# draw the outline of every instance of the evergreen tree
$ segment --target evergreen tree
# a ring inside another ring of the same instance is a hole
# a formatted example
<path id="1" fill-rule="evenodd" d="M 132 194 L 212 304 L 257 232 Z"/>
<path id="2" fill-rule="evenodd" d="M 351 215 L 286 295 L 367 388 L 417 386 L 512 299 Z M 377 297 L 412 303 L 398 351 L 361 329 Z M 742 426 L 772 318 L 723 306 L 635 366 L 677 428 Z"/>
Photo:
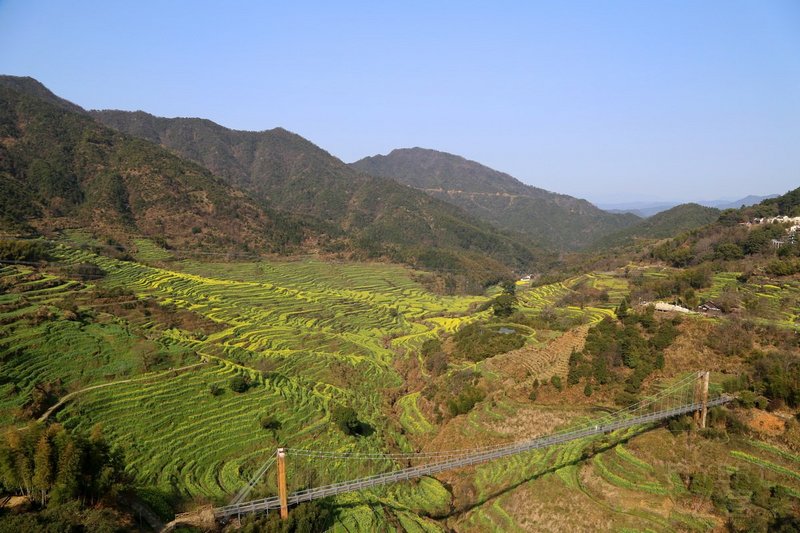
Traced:
<path id="1" fill-rule="evenodd" d="M 621 320 L 625 319 L 629 314 L 629 307 L 628 303 L 627 298 L 623 298 L 623 299 L 618 306 L 615 311 L 616 316 Z"/>

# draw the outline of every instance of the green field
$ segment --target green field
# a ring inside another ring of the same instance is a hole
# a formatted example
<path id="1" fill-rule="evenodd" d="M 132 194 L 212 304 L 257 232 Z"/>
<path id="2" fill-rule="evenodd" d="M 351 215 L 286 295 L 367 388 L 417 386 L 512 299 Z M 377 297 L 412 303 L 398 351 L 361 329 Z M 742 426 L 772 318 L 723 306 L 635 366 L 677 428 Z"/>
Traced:
<path id="1" fill-rule="evenodd" d="M 419 388 L 407 390 L 398 364 L 413 358 L 422 361 L 419 350 L 424 340 L 451 335 L 462 325 L 491 317 L 487 296 L 440 296 L 427 291 L 407 267 L 380 263 L 327 262 L 314 258 L 224 263 L 183 260 L 147 241 L 136 242 L 138 262 L 116 260 L 64 243 L 53 252 L 60 267 L 42 271 L 29 266 L 0 266 L 0 344 L 4 360 L 0 370 L 0 422 L 19 425 L 37 384 L 58 382 L 59 395 L 78 392 L 50 418 L 68 427 L 88 431 L 98 423 L 112 443 L 124 452 L 128 469 L 143 499 L 162 509 L 165 502 L 179 510 L 189 502 L 225 503 L 280 446 L 358 453 L 390 452 L 478 446 L 518 441 L 515 423 L 524 429 L 529 401 L 520 399 L 500 374 L 487 370 L 482 378 L 492 395 L 446 427 L 429 415 Z M 632 430 L 611 436 L 586 460 L 591 441 L 582 440 L 555 448 L 525 453 L 453 474 L 444 484 L 433 477 L 338 497 L 334 531 L 374 531 L 396 526 L 406 531 L 440 531 L 447 527 L 468 531 L 525 531 L 533 527 L 533 516 L 520 511 L 525 500 L 549 517 L 567 502 L 584 507 L 589 523 L 639 531 L 707 530 L 714 522 L 709 514 L 694 518 L 680 504 L 670 513 L 628 504 L 638 498 L 654 505 L 669 501 L 685 502 L 689 496 L 658 445 L 637 446 L 646 437 Z M 521 314 L 532 319 L 554 307 L 571 324 L 592 324 L 610 315 L 628 290 L 626 279 L 617 273 L 593 273 L 538 287 L 517 285 Z M 713 449 L 728 468 L 761 468 L 792 493 L 800 493 L 796 454 L 752 440 L 729 453 Z M 384 471 L 403 465 L 386 459 L 323 462 L 293 456 L 289 465 L 289 491 Z M 349 406 L 375 431 L 363 437 L 346 437 L 330 419 L 336 405 Z M 548 406 L 558 429 L 593 417 L 583 407 Z M 563 332 L 498 321 L 523 333 L 530 345 L 543 346 Z M 586 287 L 607 293 L 607 299 L 580 306 L 561 304 L 567 296 Z M 91 262 L 106 272 L 102 279 L 76 279 L 66 267 Z M 718 274 L 707 296 L 717 295 L 731 279 L 732 274 Z M 235 392 L 229 387 L 234 376 L 246 376 L 251 384 L 246 392 Z M 267 479 L 253 495 L 274 494 L 275 479 Z M 488 367 L 463 361 L 452 364 L 451 372 Z M 260 421 L 266 414 L 280 422 L 277 428 L 263 429 Z M 758 288 L 758 298 L 772 298 L 770 285 Z M 97 290 L 120 295 L 97 303 Z M 621 502 L 611 501 L 604 493 L 624 495 Z M 794 307 L 777 320 L 793 320 Z"/>

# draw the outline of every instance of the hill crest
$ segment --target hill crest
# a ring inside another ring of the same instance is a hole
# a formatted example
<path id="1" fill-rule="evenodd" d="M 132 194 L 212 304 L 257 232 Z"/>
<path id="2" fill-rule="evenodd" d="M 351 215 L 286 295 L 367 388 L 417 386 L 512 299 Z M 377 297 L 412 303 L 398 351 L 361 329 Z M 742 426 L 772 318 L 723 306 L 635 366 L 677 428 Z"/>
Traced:
<path id="1" fill-rule="evenodd" d="M 607 213 L 585 200 L 527 185 L 510 175 L 457 155 L 424 148 L 395 149 L 387 155 L 371 156 L 352 163 L 351 167 L 367 173 L 392 179 L 463 208 L 473 215 L 488 221 L 504 229 L 536 235 L 547 235 L 548 244 L 568 249 L 579 249 L 606 235 L 633 224 L 640 219 L 636 216 Z"/>

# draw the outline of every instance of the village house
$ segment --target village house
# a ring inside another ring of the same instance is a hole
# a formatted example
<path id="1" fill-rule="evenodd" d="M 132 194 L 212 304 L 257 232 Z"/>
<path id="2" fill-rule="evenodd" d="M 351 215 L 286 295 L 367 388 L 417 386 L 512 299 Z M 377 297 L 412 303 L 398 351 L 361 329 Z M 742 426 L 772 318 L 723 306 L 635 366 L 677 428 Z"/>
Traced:
<path id="1" fill-rule="evenodd" d="M 697 307 L 697 311 L 708 314 L 715 314 L 722 313 L 722 309 L 714 302 L 709 300 L 701 304 Z"/>

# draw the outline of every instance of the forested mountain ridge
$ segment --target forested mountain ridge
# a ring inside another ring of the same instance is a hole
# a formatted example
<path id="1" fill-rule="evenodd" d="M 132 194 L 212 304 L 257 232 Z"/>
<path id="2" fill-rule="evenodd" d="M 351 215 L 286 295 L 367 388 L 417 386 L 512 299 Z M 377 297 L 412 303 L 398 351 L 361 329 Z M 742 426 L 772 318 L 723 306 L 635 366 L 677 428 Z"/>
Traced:
<path id="1" fill-rule="evenodd" d="M 265 132 L 237 132 L 200 119 L 160 119 L 144 113 L 88 113 L 55 95 L 31 78 L 1 77 L 2 171 L 0 191 L 5 226 L 34 227 L 41 230 L 80 226 L 119 240 L 142 234 L 179 248 L 236 249 L 263 252 L 320 251 L 361 259 L 387 259 L 449 274 L 448 290 L 479 290 L 483 284 L 527 270 L 549 256 L 520 236 L 502 232 L 453 206 L 390 180 L 361 174 L 301 137 L 280 128 Z M 96 118 L 105 118 L 122 128 L 123 118 L 130 118 L 131 135 L 102 125 Z"/>
<path id="2" fill-rule="evenodd" d="M 681 267 L 696 265 L 714 261 L 737 261 L 741 263 L 740 269 L 748 271 L 764 270 L 774 275 L 789 275 L 800 272 L 800 242 L 792 228 L 797 222 L 779 220 L 775 217 L 800 217 L 800 187 L 777 197 L 765 200 L 755 206 L 723 210 L 714 222 L 678 235 L 652 249 L 653 257 Z"/>
<path id="3" fill-rule="evenodd" d="M 393 179 L 463 208 L 472 214 L 505 229 L 523 232 L 545 240 L 548 244 L 565 249 L 577 249 L 586 246 L 604 236 L 636 223 L 640 219 L 634 215 L 607 213 L 587 201 L 527 185 L 509 175 L 456 155 L 422 148 L 396 149 L 389 154 L 368 157 L 351 164 L 353 168 L 375 175 Z"/>
<path id="4" fill-rule="evenodd" d="M 705 225 L 715 221 L 719 218 L 720 210 L 693 203 L 679 205 L 658 213 L 634 225 L 609 235 L 599 240 L 593 247 L 597 249 L 630 244 L 637 239 L 661 239 L 675 236 L 679 234 Z"/>
<path id="5" fill-rule="evenodd" d="M 88 113 L 83 108 L 71 102 L 56 95 L 40 82 L 32 77 L 22 77 L 7 75 L 0 75 L 0 85 L 16 91 L 32 96 L 61 108 L 65 110 L 83 114 Z"/>
<path id="6" fill-rule="evenodd" d="M 182 159 L 155 145 L 117 132 L 98 123 L 85 114 L 73 111 L 69 103 L 26 93 L 10 88 L 7 77 L 0 81 L 0 202 L 3 225 L 9 227 L 33 226 L 41 230 L 71 227 L 85 227 L 124 240 L 137 234 L 153 237 L 180 247 L 195 247 L 278 250 L 300 242 L 305 234 L 302 225 L 257 204 L 200 166 Z M 35 87 L 39 84 L 28 83 L 20 87 Z"/>
<path id="7" fill-rule="evenodd" d="M 533 244 L 537 240 L 499 231 L 488 223 L 471 216 L 459 208 L 391 180 L 359 172 L 302 137 L 281 128 L 258 132 L 231 130 L 205 119 L 191 118 L 161 118 L 145 113 L 106 110 L 90 112 L 96 119 L 113 128 L 157 143 L 179 155 L 200 163 L 247 193 L 276 207 L 312 220 L 317 220 L 350 236 L 349 245 L 356 254 L 368 258 L 383 257 L 441 271 L 472 271 L 487 280 L 511 273 L 509 268 L 524 272 L 548 255 Z"/>

